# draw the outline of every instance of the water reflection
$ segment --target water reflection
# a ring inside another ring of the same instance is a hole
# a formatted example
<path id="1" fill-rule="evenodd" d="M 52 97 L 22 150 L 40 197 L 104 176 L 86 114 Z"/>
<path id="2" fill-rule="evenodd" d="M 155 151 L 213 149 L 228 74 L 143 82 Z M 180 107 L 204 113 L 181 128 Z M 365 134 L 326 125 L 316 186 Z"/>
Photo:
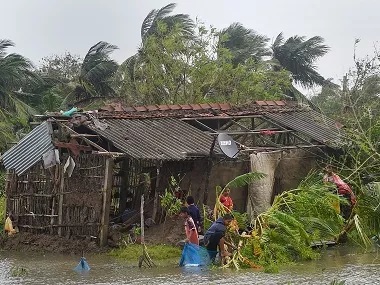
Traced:
<path id="1" fill-rule="evenodd" d="M 346 284 L 375 284 L 380 283 L 380 260 L 377 252 L 364 254 L 348 247 L 337 247 L 325 251 L 320 260 L 300 263 L 283 268 L 279 274 L 270 274 L 245 270 L 237 272 L 232 270 L 220 270 L 197 267 L 181 268 L 174 266 L 169 266 L 150 269 L 140 269 L 134 264 L 129 263 L 102 255 L 86 256 L 92 269 L 86 273 L 77 273 L 73 269 L 78 263 L 80 257 L 49 254 L 44 255 L 38 254 L 1 252 L 0 257 L 0 284 L 25 284 L 36 285 L 46 284 L 50 285 L 69 284 L 90 284 L 105 285 L 128 284 L 147 284 L 152 285 L 161 284 L 260 284 L 329 284 L 333 279 L 346 280 Z M 12 276 L 12 270 L 16 267 L 27 268 L 27 273 L 23 276 Z"/>

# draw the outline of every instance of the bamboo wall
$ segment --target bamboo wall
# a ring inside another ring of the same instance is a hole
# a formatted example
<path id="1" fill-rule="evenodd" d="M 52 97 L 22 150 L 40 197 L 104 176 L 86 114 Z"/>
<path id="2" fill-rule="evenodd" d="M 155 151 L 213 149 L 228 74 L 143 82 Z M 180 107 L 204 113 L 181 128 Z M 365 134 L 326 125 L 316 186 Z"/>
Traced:
<path id="1" fill-rule="evenodd" d="M 36 165 L 19 177 L 12 172 L 8 172 L 6 188 L 7 202 L 7 211 L 13 213 L 18 219 L 16 223 L 20 230 L 37 234 L 52 234 L 69 237 L 74 236 L 90 236 L 99 237 L 102 219 L 102 215 L 109 215 L 109 212 L 105 213 L 103 202 L 105 189 L 106 163 L 107 158 L 99 155 L 85 154 L 81 154 L 75 160 L 76 165 L 72 176 L 68 178 L 67 173 L 63 175 L 63 164 L 66 162 L 67 156 L 61 158 L 61 164 L 48 169 L 44 169 L 42 163 Z"/>

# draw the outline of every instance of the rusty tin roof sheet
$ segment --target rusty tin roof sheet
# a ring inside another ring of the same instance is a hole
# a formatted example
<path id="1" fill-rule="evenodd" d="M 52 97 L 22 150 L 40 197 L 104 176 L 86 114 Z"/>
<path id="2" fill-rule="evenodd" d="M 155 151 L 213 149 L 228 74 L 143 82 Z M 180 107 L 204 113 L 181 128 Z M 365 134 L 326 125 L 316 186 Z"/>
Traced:
<path id="1" fill-rule="evenodd" d="M 341 125 L 330 119 L 322 114 L 312 110 L 308 111 L 289 112 L 281 113 L 268 113 L 264 115 L 266 117 L 285 127 L 289 128 L 304 134 L 319 142 L 332 147 L 336 147 L 340 145 L 343 134 L 341 127 Z"/>
<path id="2" fill-rule="evenodd" d="M 213 140 L 211 136 L 192 126 L 180 120 L 172 118 L 164 118 L 160 119 L 136 119 L 132 120 L 118 119 L 106 119 L 104 122 L 108 123 L 108 128 L 101 130 L 92 125 L 88 126 L 94 131 L 105 138 L 112 143 L 115 147 L 129 156 L 137 159 L 154 160 L 180 160 L 189 159 L 197 157 L 204 157 L 209 155 Z"/>

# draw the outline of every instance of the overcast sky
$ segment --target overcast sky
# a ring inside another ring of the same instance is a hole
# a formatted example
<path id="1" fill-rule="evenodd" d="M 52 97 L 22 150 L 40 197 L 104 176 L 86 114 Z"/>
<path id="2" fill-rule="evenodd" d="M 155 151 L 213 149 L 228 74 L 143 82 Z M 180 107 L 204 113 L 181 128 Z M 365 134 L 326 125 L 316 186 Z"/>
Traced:
<path id="1" fill-rule="evenodd" d="M 340 78 L 352 64 L 354 39 L 361 38 L 358 53 L 364 55 L 372 53 L 376 44 L 380 41 L 380 30 L 379 21 L 380 1 L 376 0 L 244 0 L 180 0 L 174 1 L 152 0 L 1 0 L 0 38 L 10 39 L 16 43 L 14 51 L 22 54 L 38 64 L 42 57 L 54 54 L 61 54 L 66 51 L 83 56 L 92 45 L 101 40 L 117 45 L 121 49 L 114 53 L 114 58 L 120 62 L 135 53 L 140 41 L 140 27 L 143 20 L 150 10 L 161 7 L 171 2 L 179 3 L 175 12 L 188 14 L 194 19 L 198 17 L 207 24 L 211 24 L 217 28 L 223 28 L 234 22 L 240 22 L 245 26 L 253 29 L 273 39 L 281 32 L 287 37 L 297 34 L 309 37 L 316 35 L 324 37 L 331 50 L 318 64 L 320 73 L 327 78 Z"/>

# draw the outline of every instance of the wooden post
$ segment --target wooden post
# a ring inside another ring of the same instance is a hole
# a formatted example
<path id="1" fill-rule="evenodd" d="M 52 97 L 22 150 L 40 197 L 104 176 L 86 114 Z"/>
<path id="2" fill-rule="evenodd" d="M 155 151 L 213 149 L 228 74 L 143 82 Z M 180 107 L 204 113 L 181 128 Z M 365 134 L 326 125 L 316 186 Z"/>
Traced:
<path id="1" fill-rule="evenodd" d="M 64 193 L 63 195 L 64 189 L 64 175 L 65 177 L 64 169 L 64 165 L 61 165 L 60 168 L 60 184 L 59 191 L 58 218 L 58 235 L 61 236 L 62 236 L 62 232 L 63 216 L 63 207 Z"/>
<path id="2" fill-rule="evenodd" d="M 102 214 L 101 219 L 100 238 L 99 236 L 100 242 L 100 246 L 104 246 L 107 245 L 108 239 L 109 216 L 110 212 L 111 193 L 113 184 L 113 167 L 114 163 L 113 158 L 107 158 L 105 168 L 105 172 L 103 192 L 103 197 Z"/>
<path id="3" fill-rule="evenodd" d="M 51 236 L 53 233 L 53 228 L 55 216 L 55 207 L 56 199 L 55 195 L 52 199 L 51 217 L 50 224 L 51 225 L 50 232 Z"/>
<path id="4" fill-rule="evenodd" d="M 155 222 L 156 221 L 159 204 L 159 193 L 160 175 L 160 167 L 161 166 L 157 165 L 156 172 L 156 184 L 154 197 L 152 218 Z"/>
<path id="5" fill-rule="evenodd" d="M 121 171 L 120 171 L 122 176 L 121 179 L 120 193 L 119 208 L 119 215 L 122 215 L 124 212 L 126 208 L 127 200 L 127 194 L 129 181 L 128 176 L 128 172 L 129 160 L 125 159 L 122 162 L 121 167 Z"/>
<path id="6" fill-rule="evenodd" d="M 141 215 L 141 244 L 144 245 L 145 243 L 144 237 L 145 237 L 144 227 L 145 223 L 144 222 L 144 195 L 142 195 L 141 198 L 140 217 Z"/>

